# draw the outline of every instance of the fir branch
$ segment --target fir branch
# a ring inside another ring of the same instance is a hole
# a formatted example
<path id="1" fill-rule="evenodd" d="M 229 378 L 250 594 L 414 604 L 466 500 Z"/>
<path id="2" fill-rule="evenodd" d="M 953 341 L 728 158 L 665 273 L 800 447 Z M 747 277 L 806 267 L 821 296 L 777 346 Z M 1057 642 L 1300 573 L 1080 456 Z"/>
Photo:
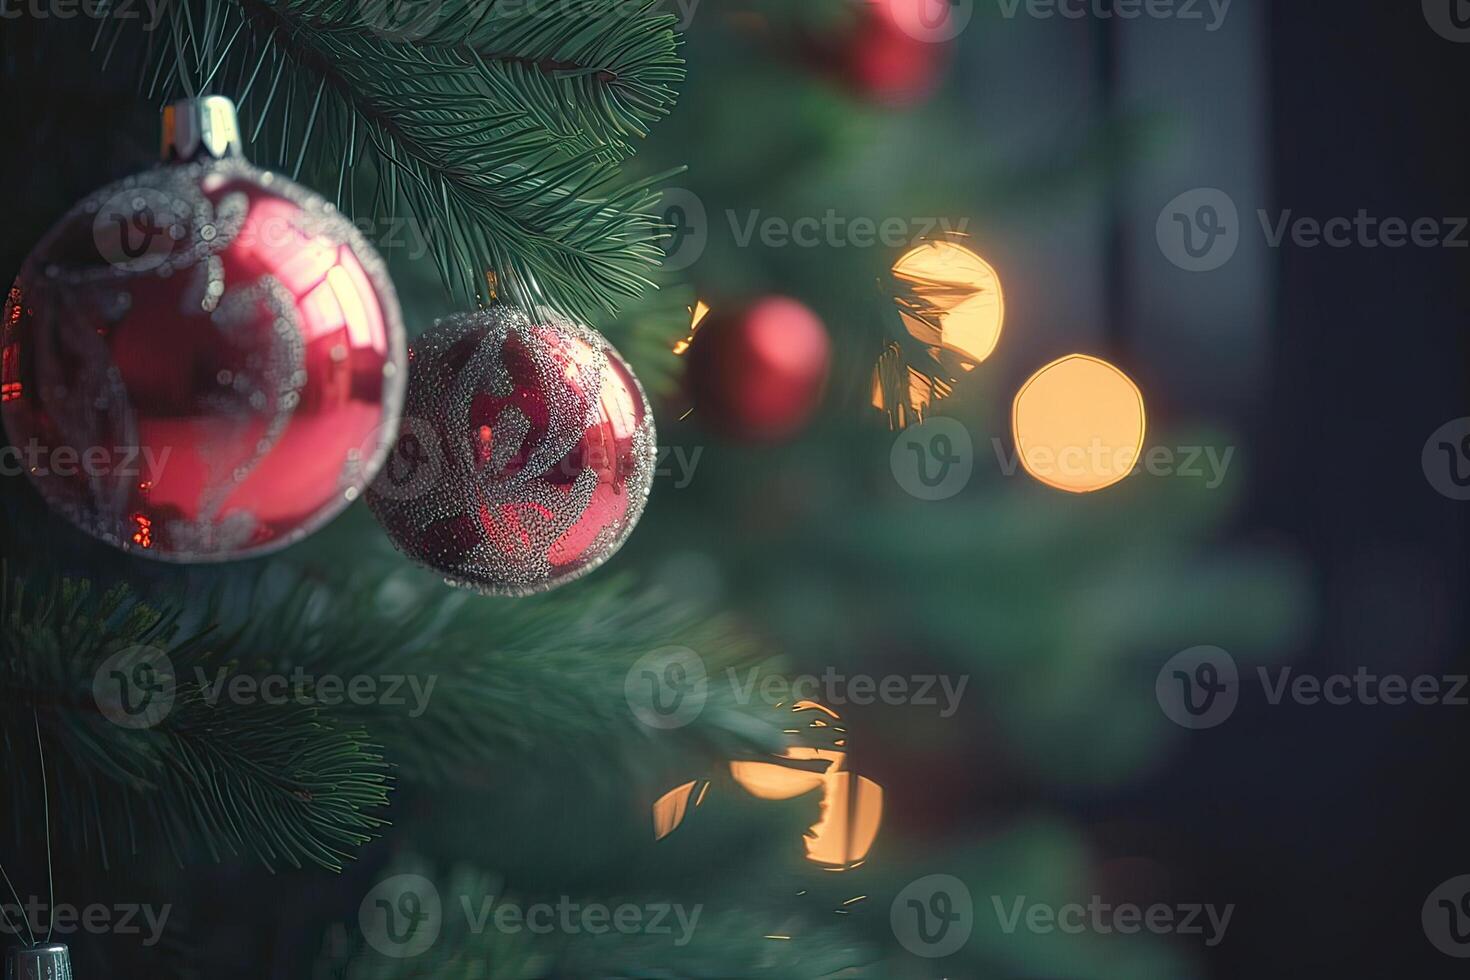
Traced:
<path id="1" fill-rule="evenodd" d="M 311 705 L 236 705 L 208 697 L 191 674 L 216 662 L 203 633 L 180 637 L 179 614 L 143 604 L 121 586 L 99 596 L 85 583 L 61 580 L 38 592 L 7 576 L 0 576 L 0 699 L 11 708 L 0 724 L 12 827 L 35 827 L 40 812 L 30 708 L 37 712 L 50 763 L 56 824 L 77 848 L 96 849 L 105 864 L 119 848 L 137 854 L 145 838 L 161 837 L 181 864 L 188 859 L 190 843 L 199 842 L 214 860 L 244 854 L 272 868 L 310 863 L 335 871 L 384 824 L 372 811 L 388 803 L 387 766 L 361 729 L 346 726 Z M 159 683 L 172 683 L 174 703 L 151 727 L 128 728 L 111 721 L 94 693 L 113 656 L 140 648 L 162 655 L 150 667 Z"/>
<path id="2" fill-rule="evenodd" d="M 434 581 L 419 591 L 407 576 L 364 567 L 358 574 L 311 589 L 298 584 L 283 596 L 260 595 L 239 643 L 242 648 L 266 651 L 290 650 L 290 668 L 349 677 L 404 680 L 401 700 L 363 699 L 334 708 L 334 717 L 366 728 L 381 742 L 403 781 L 438 785 L 488 771 L 500 762 L 533 757 L 596 771 L 641 769 L 654 753 L 699 753 L 715 759 L 774 749 L 782 744 L 776 717 L 737 703 L 726 670 L 755 660 L 754 646 L 726 618 L 697 615 L 617 577 L 583 584 L 576 589 L 528 599 L 492 600 L 450 591 Z M 696 651 L 709 675 L 707 702 L 697 719 L 679 732 L 654 731 L 636 721 L 624 688 L 630 670 L 642 655 L 670 646 Z M 283 668 L 244 662 L 246 672 Z"/>
<path id="3" fill-rule="evenodd" d="M 0 616 L 0 699 L 15 707 L 37 706 L 56 770 L 57 811 L 79 847 L 96 847 L 106 863 L 114 850 L 140 851 L 145 833 L 158 830 L 183 864 L 197 842 L 212 860 L 246 854 L 272 868 L 313 863 L 336 871 L 384 822 L 372 812 L 388 802 L 390 760 L 400 778 L 431 784 L 470 777 L 517 758 L 559 759 L 597 769 L 631 771 L 661 752 L 672 758 L 694 751 L 719 759 L 779 746 L 777 726 L 736 704 L 721 669 L 751 660 L 751 647 L 725 622 L 670 608 L 658 598 L 613 579 L 566 594 L 501 603 L 447 591 L 413 597 L 406 608 L 384 597 L 383 575 L 366 568 L 357 576 L 320 583 L 294 577 L 281 588 L 259 581 L 239 608 L 198 608 L 180 598 L 146 604 L 121 587 L 98 597 L 87 584 L 61 580 L 39 594 L 7 579 Z M 645 653 L 672 644 L 699 651 L 711 675 L 709 700 L 698 721 L 676 734 L 648 730 L 635 719 L 624 691 L 629 668 Z M 113 656 L 134 647 L 157 651 L 172 683 L 173 705 L 153 726 L 134 730 L 111 721 L 94 688 Z M 11 781 L 23 785 L 32 751 L 28 711 L 17 710 L 0 725 Z M 28 793 L 10 798 L 16 827 L 39 805 Z M 287 696 L 266 698 L 258 684 L 283 677 Z M 189 609 L 207 628 L 187 634 L 180 624 Z M 373 698 L 343 695 L 364 680 L 373 684 Z M 243 679 L 250 696 L 229 693 Z"/>
<path id="4" fill-rule="evenodd" d="M 260 162 L 302 166 L 342 189 L 338 202 L 354 213 L 358 192 L 371 196 L 367 216 L 376 222 L 405 207 L 427 232 L 440 276 L 461 297 L 481 295 L 484 271 L 493 269 L 507 298 L 523 304 L 548 303 L 586 321 L 652 286 L 647 276 L 662 258 L 655 179 L 627 179 L 621 166 L 651 125 L 670 111 L 683 70 L 672 15 L 655 14 L 656 0 L 580 0 L 572 6 L 527 2 L 504 8 L 487 0 L 443 0 L 428 24 L 393 25 L 394 0 L 176 0 L 169 13 L 191 43 L 158 45 L 147 78 L 172 77 L 166 97 L 204 82 L 236 98 L 265 150 Z"/>

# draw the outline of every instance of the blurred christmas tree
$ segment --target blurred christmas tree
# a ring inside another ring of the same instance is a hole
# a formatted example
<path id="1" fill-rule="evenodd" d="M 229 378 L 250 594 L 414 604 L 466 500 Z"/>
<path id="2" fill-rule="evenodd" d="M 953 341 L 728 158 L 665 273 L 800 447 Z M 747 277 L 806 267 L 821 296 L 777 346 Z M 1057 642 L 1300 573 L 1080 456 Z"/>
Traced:
<path id="1" fill-rule="evenodd" d="M 890 909 L 913 880 L 955 875 L 977 896 L 973 937 L 939 963 L 950 976 L 1185 977 L 1188 957 L 1153 938 L 1051 940 L 1003 932 L 981 895 L 1068 901 L 1104 889 L 1091 842 L 1066 817 L 1066 801 L 1144 774 L 1169 747 L 1169 723 L 1151 702 L 1157 662 L 1200 637 L 1273 656 L 1291 636 L 1302 607 L 1296 573 L 1271 555 L 1201 556 L 1230 499 L 1190 481 L 1135 481 L 1079 499 L 985 469 L 958 498 L 936 505 L 905 494 L 890 471 L 891 424 L 915 415 L 873 410 L 875 365 L 890 350 L 927 382 L 922 404 L 988 434 L 1009 397 L 990 362 L 960 370 L 922 344 L 895 304 L 904 290 L 887 272 L 906 248 L 784 247 L 756 231 L 762 218 L 936 216 L 911 242 L 1054 194 L 1116 153 L 1140 151 L 1151 129 L 1116 119 L 1045 180 L 995 170 L 979 150 L 944 72 L 979 72 L 960 41 L 917 39 L 881 19 L 892 6 L 849 0 L 680 6 L 600 0 L 566 3 L 198 0 L 166 4 L 154 31 L 106 6 L 95 21 L 17 20 L 3 34 L 7 127 L 30 145 L 3 162 L 9 223 L 1 272 L 12 276 L 42 231 L 86 191 L 148 165 L 157 108 L 193 88 L 237 99 L 257 163 L 294 173 L 377 234 L 414 333 L 479 296 L 488 269 L 511 301 L 552 305 L 606 331 L 661 402 L 662 465 L 648 517 L 612 568 L 547 596 L 507 601 L 463 594 L 399 559 L 360 504 L 305 542 L 265 560 L 183 569 L 130 559 L 78 535 L 17 476 L 2 481 L 6 568 L 0 592 L 8 871 L 23 891 L 45 876 L 32 710 L 48 755 L 58 901 L 175 909 L 156 943 L 116 928 L 70 938 L 78 976 L 409 978 L 930 976 L 934 969 L 890 923 Z M 832 337 L 831 383 L 820 415 L 796 438 L 763 447 L 710 442 L 697 410 L 687 421 L 677 348 L 697 299 L 720 310 L 768 294 L 792 295 L 819 313 Z M 965 700 L 946 717 L 920 705 L 840 708 L 840 718 L 792 714 L 791 698 L 750 696 L 762 679 L 832 671 L 851 676 L 942 675 Z M 151 728 L 121 728 L 99 712 L 92 685 L 104 663 L 139 645 L 163 652 L 178 677 L 173 709 Z M 687 726 L 663 729 L 640 721 L 627 689 L 648 656 L 684 650 L 708 677 L 707 701 Z M 402 679 L 404 699 L 356 702 L 313 689 L 282 704 L 217 697 L 214 679 L 295 674 Z M 501 907 L 667 911 L 667 928 L 497 926 Z M 780 765 L 793 789 L 755 793 L 731 760 Z M 656 190 L 687 163 L 688 173 L 660 206 Z M 868 814 L 867 784 L 882 788 L 881 818 Z M 396 913 L 425 931 L 393 930 Z"/>

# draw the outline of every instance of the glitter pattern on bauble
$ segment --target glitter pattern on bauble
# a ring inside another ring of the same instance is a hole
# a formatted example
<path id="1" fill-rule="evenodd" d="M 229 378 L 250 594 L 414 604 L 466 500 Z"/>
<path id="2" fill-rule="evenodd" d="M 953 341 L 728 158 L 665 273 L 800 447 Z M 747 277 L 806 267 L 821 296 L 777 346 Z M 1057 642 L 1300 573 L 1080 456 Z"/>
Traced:
<path id="1" fill-rule="evenodd" d="M 0 328 L 4 393 L 0 412 L 11 443 L 32 453 L 28 474 L 48 504 L 83 530 L 128 552 L 176 562 L 225 561 L 263 554 L 303 539 L 363 493 L 392 446 L 405 382 L 406 346 L 398 301 L 382 260 L 361 233 L 327 201 L 311 191 L 233 157 L 167 164 L 106 187 L 78 203 L 35 248 L 10 293 Z"/>
<path id="2" fill-rule="evenodd" d="M 397 446 L 368 495 L 368 502 L 397 548 L 411 558 L 442 573 L 450 584 L 494 595 L 523 596 L 549 590 L 590 572 L 620 548 L 640 518 L 652 485 L 656 452 L 654 419 L 642 387 L 621 357 L 599 333 L 553 315 L 530 316 L 515 307 L 501 305 L 440 320 L 410 348 L 410 377 L 405 417 Z"/>

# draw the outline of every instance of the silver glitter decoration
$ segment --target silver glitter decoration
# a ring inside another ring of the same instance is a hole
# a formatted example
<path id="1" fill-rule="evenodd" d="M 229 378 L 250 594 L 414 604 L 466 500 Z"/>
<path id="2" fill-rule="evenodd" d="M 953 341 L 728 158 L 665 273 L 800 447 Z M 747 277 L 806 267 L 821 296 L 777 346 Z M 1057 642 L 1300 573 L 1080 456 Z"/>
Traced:
<path id="1" fill-rule="evenodd" d="M 491 595 L 524 596 L 546 591 L 587 574 L 612 556 L 629 537 L 646 504 L 655 471 L 656 443 L 653 415 L 641 386 L 611 345 L 598 332 L 550 314 L 533 319 L 517 308 L 501 305 L 440 320 L 411 348 L 411 368 L 402 437 L 366 499 L 400 552 L 442 573 L 449 584 Z M 619 403 L 607 386 L 625 383 L 638 418 L 625 435 L 616 459 L 604 459 L 608 442 L 583 438 L 606 423 L 604 402 Z M 604 507 L 609 494 L 627 494 L 620 515 L 594 530 L 579 529 L 584 544 L 565 545 L 565 535 L 587 516 L 600 490 Z M 497 406 L 485 416 L 487 400 Z M 564 546 L 575 554 L 556 554 Z"/>

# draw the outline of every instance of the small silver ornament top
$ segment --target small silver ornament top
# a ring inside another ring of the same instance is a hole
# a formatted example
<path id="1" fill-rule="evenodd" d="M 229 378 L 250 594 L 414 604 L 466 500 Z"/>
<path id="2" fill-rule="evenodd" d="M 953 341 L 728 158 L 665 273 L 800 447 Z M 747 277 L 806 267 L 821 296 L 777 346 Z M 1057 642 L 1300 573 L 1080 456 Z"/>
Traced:
<path id="1" fill-rule="evenodd" d="M 223 159 L 243 156 L 243 148 L 235 106 L 231 100 L 222 96 L 205 96 L 178 101 L 167 107 L 163 113 L 161 154 L 163 161 L 187 163 L 202 159 Z"/>
<path id="2" fill-rule="evenodd" d="M 68 947 L 61 944 L 50 944 L 31 947 L 15 947 L 7 952 L 5 963 L 5 980 L 73 980 Z"/>

